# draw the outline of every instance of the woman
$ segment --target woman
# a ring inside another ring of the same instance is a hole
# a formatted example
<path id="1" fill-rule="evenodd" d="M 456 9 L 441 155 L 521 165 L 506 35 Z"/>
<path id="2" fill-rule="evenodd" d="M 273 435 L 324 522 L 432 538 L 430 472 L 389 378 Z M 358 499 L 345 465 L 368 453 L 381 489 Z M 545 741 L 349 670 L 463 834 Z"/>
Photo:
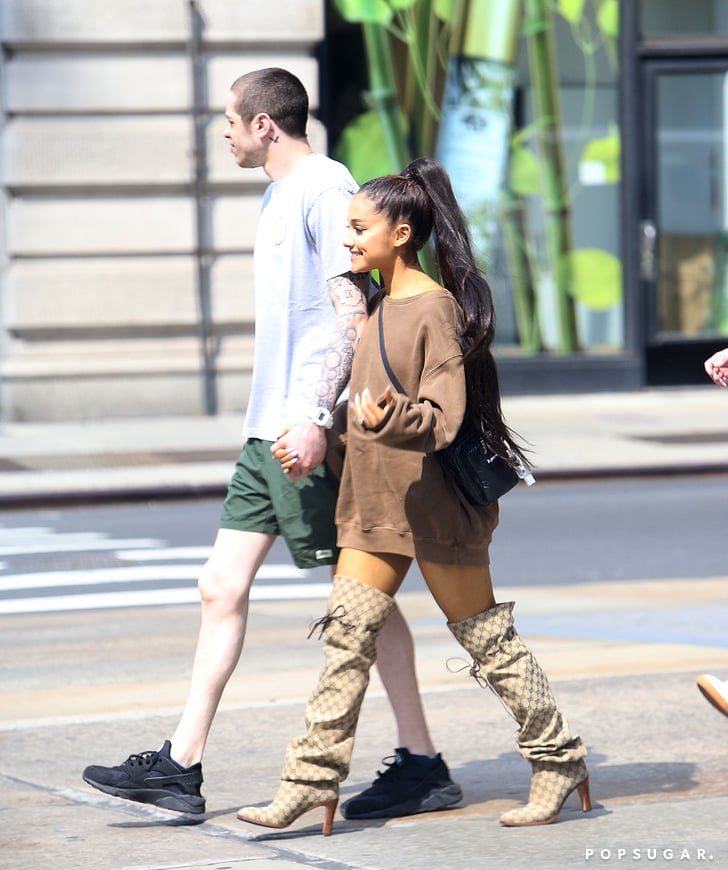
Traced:
<path id="1" fill-rule="evenodd" d="M 357 349 L 352 370 L 347 446 L 336 516 L 341 551 L 327 615 L 320 621 L 327 661 L 306 708 L 307 734 L 289 743 L 279 790 L 270 806 L 241 808 L 238 818 L 269 827 L 284 828 L 305 812 L 320 805 L 327 809 L 323 832 L 330 833 L 341 781 L 347 777 L 357 719 L 375 656 L 375 638 L 394 607 L 393 599 L 414 557 L 455 638 L 474 659 L 472 674 L 487 681 L 519 723 L 516 744 L 533 769 L 528 805 L 506 813 L 500 821 L 509 827 L 555 822 L 568 795 L 578 787 L 584 812 L 591 809 L 584 746 L 557 709 L 545 675 L 513 627 L 513 602 L 495 604 L 487 550 L 498 519 L 498 504 L 474 507 L 443 472 L 435 452 L 452 443 L 465 417 L 485 424 L 503 448 L 519 451 L 502 417 L 495 363 L 490 350 L 494 329 L 492 300 L 489 286 L 476 267 L 465 222 L 443 167 L 426 157 L 410 163 L 401 174 L 374 179 L 364 184 L 350 204 L 345 246 L 349 248 L 353 273 L 379 270 L 385 290 L 379 315 L 370 318 Z M 417 253 L 433 234 L 442 287 L 430 278 L 420 266 Z M 383 366 L 380 336 L 392 369 L 407 394 L 394 392 Z M 284 467 L 295 461 L 295 456 L 284 456 Z"/>

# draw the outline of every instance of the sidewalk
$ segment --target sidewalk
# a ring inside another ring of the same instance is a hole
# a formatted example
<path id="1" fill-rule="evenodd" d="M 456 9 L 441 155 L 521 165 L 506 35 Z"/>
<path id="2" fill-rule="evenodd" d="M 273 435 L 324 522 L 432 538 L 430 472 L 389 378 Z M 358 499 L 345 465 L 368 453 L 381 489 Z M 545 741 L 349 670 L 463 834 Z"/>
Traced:
<path id="1" fill-rule="evenodd" d="M 304 702 L 321 666 L 321 648 L 304 637 L 318 601 L 258 601 L 251 610 L 245 655 L 224 696 L 205 758 L 206 815 L 196 819 L 108 797 L 83 784 L 79 773 L 88 762 L 118 763 L 131 751 L 155 748 L 174 729 L 186 691 L 192 643 L 200 619 L 197 606 L 133 608 L 112 614 L 81 612 L 0 616 L 0 845 L 6 870 L 350 870 L 585 870 L 592 868 L 728 868 L 728 757 L 725 748 L 728 720 L 707 704 L 695 687 L 695 676 L 706 670 L 728 678 L 728 641 L 703 627 L 728 622 L 727 576 L 499 588 L 501 600 L 517 599 L 518 625 L 549 675 L 560 707 L 587 743 L 593 811 L 582 815 L 575 796 L 570 797 L 557 824 L 523 829 L 501 828 L 498 816 L 528 798 L 529 768 L 514 749 L 514 725 L 495 698 L 443 664 L 461 654 L 428 593 L 402 595 L 399 602 L 415 636 L 419 677 L 431 730 L 465 796 L 453 810 L 387 821 L 347 822 L 337 814 L 332 837 L 320 836 L 320 811 L 305 815 L 287 831 L 268 831 L 238 822 L 234 814 L 241 804 L 267 802 L 274 794 L 286 739 L 301 732 Z M 147 495 L 223 494 L 241 444 L 241 418 L 220 417 L 107 421 L 74 425 L 13 423 L 0 426 L 0 508 Z M 503 405 L 510 425 L 531 442 L 537 478 L 543 481 L 581 476 L 728 472 L 728 393 L 710 385 L 703 389 L 675 389 L 622 394 L 506 398 Z M 372 675 L 342 800 L 367 786 L 395 743 L 393 720 L 377 676 Z"/>
<path id="2" fill-rule="evenodd" d="M 243 416 L 124 419 L 76 423 L 0 423 L 0 507 L 62 500 L 159 495 L 223 494 L 241 446 Z M 698 388 L 647 390 L 637 392 L 504 398 L 503 406 L 509 424 L 531 444 L 537 478 L 645 473 L 728 472 L 728 393 L 712 385 Z"/>

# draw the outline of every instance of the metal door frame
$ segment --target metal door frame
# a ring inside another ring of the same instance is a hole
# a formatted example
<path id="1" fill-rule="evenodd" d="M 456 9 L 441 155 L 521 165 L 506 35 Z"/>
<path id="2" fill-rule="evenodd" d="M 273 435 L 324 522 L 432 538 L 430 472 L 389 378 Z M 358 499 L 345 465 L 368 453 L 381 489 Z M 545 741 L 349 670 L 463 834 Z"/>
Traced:
<path id="1" fill-rule="evenodd" d="M 728 338 L 702 338 L 656 341 L 656 282 L 643 279 L 641 240 L 643 222 L 655 220 L 657 188 L 655 171 L 656 137 L 655 81 L 658 74 L 666 72 L 703 72 L 728 71 L 728 36 L 661 37 L 641 40 L 639 28 L 639 3 L 634 0 L 620 0 L 620 123 L 622 147 L 622 254 L 625 294 L 625 350 L 640 359 L 641 379 L 646 386 L 682 385 L 705 383 L 702 361 L 715 350 L 728 344 Z"/>

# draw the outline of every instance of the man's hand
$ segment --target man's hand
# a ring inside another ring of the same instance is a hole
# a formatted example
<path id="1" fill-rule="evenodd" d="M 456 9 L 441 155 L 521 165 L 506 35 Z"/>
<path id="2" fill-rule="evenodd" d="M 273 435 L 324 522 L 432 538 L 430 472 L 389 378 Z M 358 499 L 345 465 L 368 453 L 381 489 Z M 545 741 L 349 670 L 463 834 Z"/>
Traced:
<path id="1" fill-rule="evenodd" d="M 705 361 L 704 366 L 707 374 L 718 385 L 725 388 L 728 384 L 728 348 L 724 348 L 714 354 Z"/>
<path id="2" fill-rule="evenodd" d="M 271 447 L 272 455 L 281 462 L 283 471 L 294 481 L 303 479 L 324 460 L 327 447 L 326 430 L 309 420 L 304 420 L 300 424 L 285 430 Z"/>

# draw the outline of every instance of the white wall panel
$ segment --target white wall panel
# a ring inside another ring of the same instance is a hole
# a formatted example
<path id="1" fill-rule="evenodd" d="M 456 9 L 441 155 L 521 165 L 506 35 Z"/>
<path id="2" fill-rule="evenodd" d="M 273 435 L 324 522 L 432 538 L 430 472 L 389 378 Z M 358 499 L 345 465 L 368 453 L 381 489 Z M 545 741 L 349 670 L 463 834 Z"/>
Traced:
<path id="1" fill-rule="evenodd" d="M 254 317 L 253 266 L 252 254 L 245 255 L 230 255 L 218 257 L 212 266 L 210 280 L 211 285 L 213 318 L 215 322 L 236 322 L 252 324 Z"/>
<path id="2" fill-rule="evenodd" d="M 324 2 L 320 0 L 270 0 L 266 3 L 252 0 L 199 0 L 199 7 L 205 22 L 206 38 L 212 41 L 227 42 L 233 40 L 253 43 L 262 40 L 267 42 L 306 41 L 318 41 L 323 34 L 324 20 Z"/>
<path id="3" fill-rule="evenodd" d="M 199 313 L 194 189 L 194 133 L 192 61 L 188 53 L 193 24 L 188 0 L 0 0 L 0 44 L 3 74 L 0 125 L 0 230 L 7 242 L 7 261 L 0 245 L 0 419 L 67 419 L 204 412 L 200 346 L 197 336 Z M 289 69 L 305 83 L 314 112 L 319 104 L 316 44 L 324 37 L 324 0 L 198 0 L 205 79 L 202 110 L 210 115 L 206 130 L 208 232 L 213 254 L 208 277 L 213 331 L 220 335 L 217 388 L 220 410 L 244 412 L 249 388 L 254 338 L 252 253 L 260 205 L 268 180 L 262 169 L 243 170 L 236 166 L 223 139 L 225 102 L 231 82 L 245 72 L 270 65 Z M 308 130 L 315 151 L 326 151 L 325 129 L 313 119 Z"/>
<path id="4" fill-rule="evenodd" d="M 252 251 L 254 243 L 261 202 L 261 196 L 242 195 L 238 196 L 222 195 L 212 198 L 211 205 L 213 235 L 216 241 L 216 246 L 219 251 Z"/>
<path id="5" fill-rule="evenodd" d="M 189 18 L 188 3 L 183 0 L 83 0 L 4 0 L 0 5 L 0 28 L 6 41 L 26 44 L 41 43 L 125 42 L 134 43 L 186 40 L 189 32 Z"/>
<path id="6" fill-rule="evenodd" d="M 187 184 L 192 178 L 193 127 L 189 116 L 171 117 L 158 116 L 140 117 L 121 117 L 104 118 L 17 118 L 7 122 L 3 144 L 6 182 L 8 186 L 78 185 Z"/>
<path id="7" fill-rule="evenodd" d="M 139 326 L 188 323 L 196 320 L 195 259 L 190 257 L 149 258 L 18 260 L 9 269 L 6 277 L 8 294 L 7 324 L 14 331 L 40 327 L 47 322 L 49 310 L 54 310 L 54 324 L 60 328 L 120 325 Z"/>
<path id="8" fill-rule="evenodd" d="M 192 256 L 167 257 L 16 260 L 6 272 L 6 298 L 5 323 L 14 334 L 47 327 L 49 311 L 54 311 L 53 323 L 56 328 L 128 327 L 132 335 L 135 327 L 193 325 L 197 322 L 198 308 L 196 261 Z M 212 317 L 215 323 L 242 323 L 253 319 L 252 255 L 218 257 L 211 270 Z"/>
<path id="9" fill-rule="evenodd" d="M 11 256 L 100 254 L 107 253 L 168 253 L 191 252 L 194 240 L 193 200 L 183 197 L 119 197 L 95 199 L 70 198 L 66 199 L 25 198 L 12 200 L 9 207 L 8 236 L 8 251 Z"/>
<path id="10" fill-rule="evenodd" d="M 186 55 L 173 56 L 150 54 L 130 57 L 120 56 L 85 56 L 77 54 L 58 56 L 33 53 L 11 57 L 5 67 L 6 76 L 5 89 L 7 111 L 12 112 L 51 112 L 55 114 L 67 112 L 109 112 L 188 111 L 192 100 L 192 73 L 190 60 Z"/>

